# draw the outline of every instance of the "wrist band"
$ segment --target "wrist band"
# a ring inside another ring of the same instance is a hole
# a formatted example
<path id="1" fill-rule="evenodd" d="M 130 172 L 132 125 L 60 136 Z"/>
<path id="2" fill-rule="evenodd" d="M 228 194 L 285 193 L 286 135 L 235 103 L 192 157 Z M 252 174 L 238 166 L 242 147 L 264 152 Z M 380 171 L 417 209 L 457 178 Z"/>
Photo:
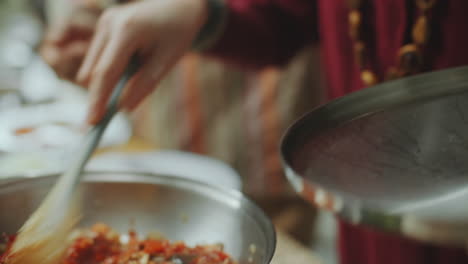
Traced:
<path id="1" fill-rule="evenodd" d="M 208 17 L 206 22 L 203 26 L 192 44 L 192 49 L 197 51 L 201 51 L 206 49 L 213 45 L 214 43 L 223 31 L 225 23 L 227 16 L 227 9 L 225 4 L 223 0 L 205 0 L 207 5 L 208 11 Z"/>

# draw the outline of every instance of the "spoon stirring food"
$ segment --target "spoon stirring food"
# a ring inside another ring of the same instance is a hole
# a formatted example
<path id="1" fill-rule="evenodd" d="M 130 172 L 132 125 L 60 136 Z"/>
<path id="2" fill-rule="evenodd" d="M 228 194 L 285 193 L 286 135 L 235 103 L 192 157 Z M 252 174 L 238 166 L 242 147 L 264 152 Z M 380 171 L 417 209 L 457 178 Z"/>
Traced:
<path id="1" fill-rule="evenodd" d="M 79 220 L 80 216 L 79 203 L 79 193 L 77 190 L 85 165 L 96 148 L 106 128 L 118 110 L 118 102 L 121 94 L 127 82 L 137 69 L 137 61 L 134 56 L 130 62 L 118 83 L 112 93 L 107 106 L 106 113 L 99 123 L 92 127 L 81 144 L 71 165 L 58 180 L 41 204 L 25 223 L 20 230 L 12 246 L 11 251 L 6 260 L 6 264 L 54 264 L 59 263 L 68 244 L 67 241 L 71 231 Z"/>

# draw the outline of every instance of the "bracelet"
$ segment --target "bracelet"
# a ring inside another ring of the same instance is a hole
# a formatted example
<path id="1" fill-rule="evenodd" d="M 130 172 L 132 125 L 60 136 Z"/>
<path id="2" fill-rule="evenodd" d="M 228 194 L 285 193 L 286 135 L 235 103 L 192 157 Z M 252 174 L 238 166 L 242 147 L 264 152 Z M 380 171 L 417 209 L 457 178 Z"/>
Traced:
<path id="1" fill-rule="evenodd" d="M 207 5 L 208 11 L 208 17 L 206 22 L 201 29 L 192 44 L 192 50 L 201 51 L 206 49 L 212 46 L 224 30 L 225 23 L 227 19 L 227 10 L 226 5 L 223 0 L 205 0 Z"/>

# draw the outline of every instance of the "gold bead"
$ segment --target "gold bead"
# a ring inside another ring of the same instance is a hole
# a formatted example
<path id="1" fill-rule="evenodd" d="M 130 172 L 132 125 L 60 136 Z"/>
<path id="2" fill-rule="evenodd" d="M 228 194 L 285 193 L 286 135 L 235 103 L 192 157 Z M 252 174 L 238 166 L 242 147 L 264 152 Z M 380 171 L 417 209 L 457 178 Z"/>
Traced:
<path id="1" fill-rule="evenodd" d="M 372 72 L 368 70 L 365 70 L 361 72 L 361 78 L 365 86 L 372 86 L 378 83 L 378 80 L 376 75 Z"/>
<path id="2" fill-rule="evenodd" d="M 361 23 L 361 14 L 360 12 L 356 10 L 352 10 L 349 14 L 348 20 L 349 18 L 349 24 L 352 26 L 359 26 Z"/>
<path id="3" fill-rule="evenodd" d="M 419 17 L 414 26 L 412 32 L 413 41 L 417 44 L 419 45 L 423 45 L 427 43 L 429 34 L 428 24 L 428 20 L 426 16 L 422 15 L 424 16 Z"/>
<path id="4" fill-rule="evenodd" d="M 361 24 L 361 14 L 359 11 L 355 10 L 354 10 L 349 13 L 348 21 L 349 19 L 349 25 L 350 35 L 352 39 L 356 39 L 355 40 L 360 38 Z"/>

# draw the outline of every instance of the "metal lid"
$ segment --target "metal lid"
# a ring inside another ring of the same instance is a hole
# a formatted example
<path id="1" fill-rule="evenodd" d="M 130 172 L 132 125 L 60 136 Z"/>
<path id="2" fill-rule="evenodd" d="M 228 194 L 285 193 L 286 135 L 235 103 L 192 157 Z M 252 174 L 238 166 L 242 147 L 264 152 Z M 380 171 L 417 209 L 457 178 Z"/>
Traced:
<path id="1" fill-rule="evenodd" d="M 468 66 L 415 76 L 385 83 L 347 95 L 322 106 L 307 114 L 290 127 L 282 141 L 281 150 L 286 173 L 292 185 L 304 198 L 321 208 L 331 210 L 343 219 L 358 224 L 371 226 L 388 231 L 395 231 L 410 237 L 438 243 L 459 244 L 466 243 L 468 239 Z"/>

